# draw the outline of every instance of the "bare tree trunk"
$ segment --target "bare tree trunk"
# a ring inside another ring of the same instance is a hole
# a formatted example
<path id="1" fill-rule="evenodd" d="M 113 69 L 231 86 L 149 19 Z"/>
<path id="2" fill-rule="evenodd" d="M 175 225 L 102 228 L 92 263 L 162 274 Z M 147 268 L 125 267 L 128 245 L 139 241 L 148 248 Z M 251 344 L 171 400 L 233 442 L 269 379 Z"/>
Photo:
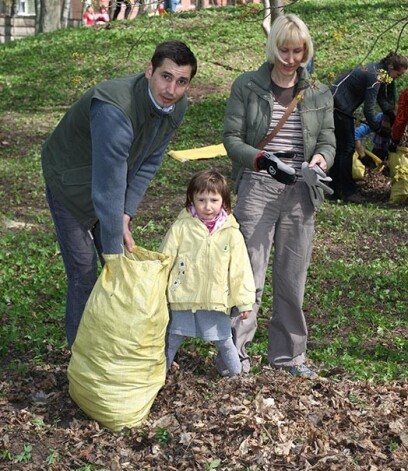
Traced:
<path id="1" fill-rule="evenodd" d="M 38 0 L 37 3 L 39 3 L 40 11 L 37 10 L 38 26 L 38 33 L 46 32 L 50 32 L 59 29 L 61 26 L 61 11 L 62 9 L 61 0 Z"/>
<path id="2" fill-rule="evenodd" d="M 17 0 L 13 0 L 10 2 L 11 6 L 10 16 L 13 16 L 17 14 L 18 12 L 18 2 Z"/>
<path id="3" fill-rule="evenodd" d="M 64 0 L 63 3 L 61 18 L 61 27 L 63 28 L 67 28 L 68 26 L 69 15 L 71 7 L 71 4 L 72 0 Z"/>
<path id="4" fill-rule="evenodd" d="M 272 24 L 275 18 L 279 16 L 284 14 L 282 0 L 264 0 L 264 7 L 265 5 L 264 13 L 264 17 L 262 27 L 267 37 L 268 35 Z"/>
<path id="5" fill-rule="evenodd" d="M 35 14 L 36 12 L 35 19 L 35 34 L 38 34 L 40 31 L 40 25 L 41 7 L 41 0 L 35 0 Z"/>

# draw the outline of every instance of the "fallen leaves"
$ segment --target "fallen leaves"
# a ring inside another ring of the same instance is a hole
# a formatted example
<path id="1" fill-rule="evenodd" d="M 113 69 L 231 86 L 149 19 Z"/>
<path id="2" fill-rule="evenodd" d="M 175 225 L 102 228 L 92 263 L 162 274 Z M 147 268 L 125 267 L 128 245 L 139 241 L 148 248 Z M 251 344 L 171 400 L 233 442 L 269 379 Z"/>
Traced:
<path id="1" fill-rule="evenodd" d="M 97 470 L 151 470 L 182 471 L 218 469 L 259 471 L 268 470 L 351 470 L 384 471 L 405 469 L 408 457 L 407 383 L 379 384 L 320 378 L 314 381 L 290 377 L 287 373 L 265 367 L 258 375 L 246 375 L 231 379 L 217 377 L 210 359 L 202 359 L 200 367 L 189 369 L 189 361 L 182 357 L 179 369 L 173 370 L 153 406 L 147 423 L 140 428 L 111 433 L 84 415 L 69 398 L 66 377 L 66 358 L 59 358 L 62 364 L 42 366 L 31 365 L 29 378 L 13 378 L 13 372 L 2 371 L 0 376 L 2 392 L 0 418 L 0 469 L 29 469 L 72 470 L 92 464 Z M 20 463 L 15 461 L 28 445 L 32 446 L 30 463 Z M 44 463 L 53 461 L 56 455 L 59 460 L 47 467 Z"/>

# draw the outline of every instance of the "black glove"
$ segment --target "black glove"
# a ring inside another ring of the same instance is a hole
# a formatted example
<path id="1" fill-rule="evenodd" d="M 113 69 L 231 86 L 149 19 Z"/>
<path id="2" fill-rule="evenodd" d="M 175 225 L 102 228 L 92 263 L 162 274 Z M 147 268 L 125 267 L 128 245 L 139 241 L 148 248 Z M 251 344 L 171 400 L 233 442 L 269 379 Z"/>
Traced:
<path id="1" fill-rule="evenodd" d="M 394 123 L 395 122 L 396 114 L 393 110 L 389 110 L 383 113 L 383 115 L 387 117 L 391 127 Z"/>
<path id="2" fill-rule="evenodd" d="M 389 137 L 391 133 L 391 129 L 390 127 L 386 127 L 382 125 L 374 132 L 379 136 L 385 138 Z"/>
<path id="3" fill-rule="evenodd" d="M 360 161 L 364 164 L 363 165 L 368 167 L 372 161 L 372 159 L 366 155 L 362 155 L 364 156 L 359 156 Z"/>
<path id="4" fill-rule="evenodd" d="M 389 152 L 397 152 L 397 150 L 398 142 L 396 141 L 391 140 L 388 148 Z"/>
<path id="5" fill-rule="evenodd" d="M 268 153 L 264 152 L 264 153 L 259 154 L 256 161 L 256 165 L 258 170 L 265 170 L 275 179 L 281 183 L 288 185 L 293 185 L 296 181 L 295 169 L 291 167 L 282 162 L 281 160 L 272 153 Z"/>

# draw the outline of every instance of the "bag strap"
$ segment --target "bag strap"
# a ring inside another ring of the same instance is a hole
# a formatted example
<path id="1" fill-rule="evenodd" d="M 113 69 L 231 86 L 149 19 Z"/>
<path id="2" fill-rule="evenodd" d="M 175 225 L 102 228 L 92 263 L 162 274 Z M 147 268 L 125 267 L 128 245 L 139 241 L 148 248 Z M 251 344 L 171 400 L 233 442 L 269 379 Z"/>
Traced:
<path id="1" fill-rule="evenodd" d="M 296 105 L 303 95 L 305 90 L 303 89 L 298 92 L 289 105 L 279 121 L 272 131 L 260 143 L 257 148 L 261 150 L 275 137 L 282 127 L 296 106 Z"/>

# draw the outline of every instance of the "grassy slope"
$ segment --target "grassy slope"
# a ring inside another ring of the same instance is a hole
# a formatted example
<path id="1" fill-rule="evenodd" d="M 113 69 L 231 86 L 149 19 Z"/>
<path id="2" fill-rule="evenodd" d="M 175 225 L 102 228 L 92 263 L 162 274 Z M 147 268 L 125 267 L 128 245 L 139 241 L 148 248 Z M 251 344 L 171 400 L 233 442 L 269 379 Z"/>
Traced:
<path id="1" fill-rule="evenodd" d="M 172 38 L 184 39 L 199 57 L 199 71 L 190 92 L 194 99 L 182 128 L 170 146 L 179 149 L 221 142 L 223 111 L 231 82 L 240 72 L 257 67 L 263 60 L 265 39 L 260 27 L 259 8 L 250 5 L 235 9 L 216 10 L 165 17 L 140 18 L 132 22 L 118 22 L 109 29 L 87 29 L 63 30 L 0 46 L 0 156 L 1 160 L 0 205 L 3 218 L 0 230 L 0 263 L 3 269 L 0 284 L 1 336 L 0 351 L 5 361 L 16 351 L 45 362 L 47 349 L 64 346 L 63 319 L 65 281 L 49 215 L 44 202 L 39 157 L 41 143 L 69 105 L 91 85 L 101 80 L 142 70 L 156 43 Z M 373 377 L 389 380 L 406 376 L 407 325 L 405 301 L 408 297 L 407 257 L 406 238 L 408 220 L 406 208 L 392 208 L 386 205 L 349 206 L 326 204 L 318 216 L 314 251 L 307 288 L 305 307 L 309 317 L 311 356 L 322 368 L 340 365 L 356 377 Z M 359 0 L 355 1 L 301 0 L 290 10 L 303 17 L 311 29 L 316 47 L 316 67 L 319 78 L 327 84 L 339 73 L 363 60 L 375 37 L 405 13 L 400 0 Z M 186 182 L 193 171 L 212 165 L 229 174 L 228 160 L 180 164 L 168 158 L 151 186 L 136 221 L 135 235 L 141 244 L 154 249 L 181 205 Z M 396 42 L 399 31 L 394 29 L 382 36 L 365 62 L 384 56 Z M 265 329 L 259 329 L 252 351 L 256 355 L 265 355 Z M 270 305 L 271 287 L 267 285 L 261 326 L 266 324 Z M 398 82 L 398 90 L 408 85 L 408 76 Z"/>

